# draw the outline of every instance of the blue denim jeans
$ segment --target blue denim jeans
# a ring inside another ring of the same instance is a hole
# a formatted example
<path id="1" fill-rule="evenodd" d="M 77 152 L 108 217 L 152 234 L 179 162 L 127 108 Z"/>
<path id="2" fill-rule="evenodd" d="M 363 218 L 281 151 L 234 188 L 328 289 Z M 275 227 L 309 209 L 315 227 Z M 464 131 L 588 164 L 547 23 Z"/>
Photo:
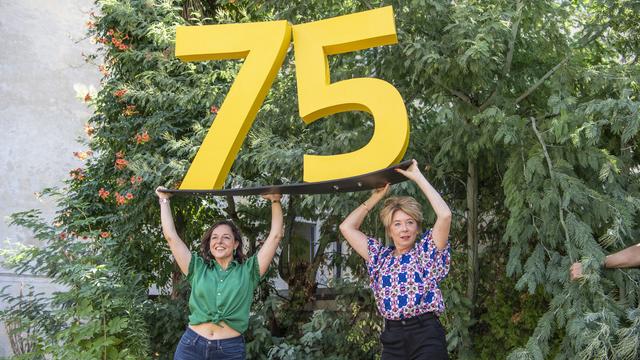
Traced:
<path id="1" fill-rule="evenodd" d="M 243 360 L 246 358 L 245 345 L 243 336 L 239 336 L 232 338 L 220 340 L 209 340 L 199 335 L 189 327 L 187 329 L 180 340 L 174 355 L 174 360 Z"/>

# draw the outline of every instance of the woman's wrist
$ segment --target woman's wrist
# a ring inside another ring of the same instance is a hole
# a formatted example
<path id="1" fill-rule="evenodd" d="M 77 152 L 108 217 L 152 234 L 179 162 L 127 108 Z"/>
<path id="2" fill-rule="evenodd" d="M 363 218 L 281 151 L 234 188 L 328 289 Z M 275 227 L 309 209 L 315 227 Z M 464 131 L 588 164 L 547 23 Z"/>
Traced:
<path id="1" fill-rule="evenodd" d="M 413 181 L 417 184 L 421 183 L 421 182 L 425 184 L 431 185 L 429 181 L 427 179 L 422 173 L 418 173 L 412 181 Z"/>
<path id="2" fill-rule="evenodd" d="M 377 204 L 380 200 L 379 198 L 371 197 L 369 199 L 365 200 L 362 204 L 367 210 L 367 211 L 371 211 Z"/>
<path id="3" fill-rule="evenodd" d="M 170 202 L 169 198 L 159 198 L 159 203 L 162 204 L 168 204 Z"/>

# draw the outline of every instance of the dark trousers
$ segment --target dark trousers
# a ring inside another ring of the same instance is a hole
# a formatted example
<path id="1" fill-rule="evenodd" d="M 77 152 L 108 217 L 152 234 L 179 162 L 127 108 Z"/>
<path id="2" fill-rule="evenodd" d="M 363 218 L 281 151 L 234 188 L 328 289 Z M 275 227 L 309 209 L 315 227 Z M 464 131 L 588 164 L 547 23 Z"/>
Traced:
<path id="1" fill-rule="evenodd" d="M 180 340 L 174 355 L 174 360 L 243 360 L 246 358 L 245 345 L 243 336 L 239 336 L 232 338 L 220 340 L 209 340 L 201 336 L 188 327 Z"/>
<path id="2" fill-rule="evenodd" d="M 431 313 L 427 313 L 414 317 L 403 320 L 385 320 L 385 327 L 380 337 L 383 348 L 382 353 L 382 360 L 447 360 L 448 356 L 446 343 L 445 332 L 437 316 Z"/>

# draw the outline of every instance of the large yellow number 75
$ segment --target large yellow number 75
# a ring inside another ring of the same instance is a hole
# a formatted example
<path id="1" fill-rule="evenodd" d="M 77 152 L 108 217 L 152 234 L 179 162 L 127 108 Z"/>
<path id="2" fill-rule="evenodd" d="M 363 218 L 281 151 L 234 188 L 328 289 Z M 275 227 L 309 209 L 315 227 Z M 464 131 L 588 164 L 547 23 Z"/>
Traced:
<path id="1" fill-rule="evenodd" d="M 357 110 L 372 113 L 374 120 L 374 133 L 369 143 L 359 150 L 345 154 L 321 156 L 304 155 L 304 182 L 330 180 L 359 175 L 386 167 L 399 161 L 405 153 L 409 136 L 409 126 L 403 101 L 397 90 L 390 84 L 379 79 L 367 78 L 350 79 L 331 84 L 327 56 L 393 43 L 397 41 L 391 6 L 369 11 L 293 26 L 295 55 L 300 115 L 307 124 L 327 115 L 347 111 Z M 179 189 L 220 189 L 243 141 L 285 55 L 290 36 L 290 27 L 285 21 L 274 22 L 188 27 L 178 27 L 176 37 L 176 56 L 187 61 L 247 58 Z"/>

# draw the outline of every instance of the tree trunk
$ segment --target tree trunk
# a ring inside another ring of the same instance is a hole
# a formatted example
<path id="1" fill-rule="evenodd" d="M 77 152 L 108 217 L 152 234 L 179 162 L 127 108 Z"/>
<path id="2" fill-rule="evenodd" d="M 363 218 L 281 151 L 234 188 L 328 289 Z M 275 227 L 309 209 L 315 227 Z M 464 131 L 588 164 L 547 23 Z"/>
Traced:
<path id="1" fill-rule="evenodd" d="M 475 307 L 479 274 L 478 243 L 478 178 L 475 160 L 468 159 L 468 175 L 466 188 L 467 192 L 467 226 L 468 258 L 468 276 L 467 297 L 470 301 L 473 309 Z"/>
<path id="2" fill-rule="evenodd" d="M 281 251 L 278 263 L 278 272 L 279 276 L 283 279 L 289 278 L 290 271 L 289 262 L 289 256 L 288 247 L 292 237 L 295 218 L 296 217 L 295 204 L 295 196 L 290 196 L 286 213 L 284 235 L 280 245 Z"/>
<path id="3" fill-rule="evenodd" d="M 256 237 L 254 233 L 251 228 L 246 227 L 239 217 L 237 211 L 236 204 L 234 198 L 230 195 L 225 196 L 228 205 L 226 209 L 230 219 L 234 222 L 240 231 L 243 237 L 247 239 L 249 246 L 249 251 L 244 253 L 247 257 L 255 254 L 257 250 Z"/>

